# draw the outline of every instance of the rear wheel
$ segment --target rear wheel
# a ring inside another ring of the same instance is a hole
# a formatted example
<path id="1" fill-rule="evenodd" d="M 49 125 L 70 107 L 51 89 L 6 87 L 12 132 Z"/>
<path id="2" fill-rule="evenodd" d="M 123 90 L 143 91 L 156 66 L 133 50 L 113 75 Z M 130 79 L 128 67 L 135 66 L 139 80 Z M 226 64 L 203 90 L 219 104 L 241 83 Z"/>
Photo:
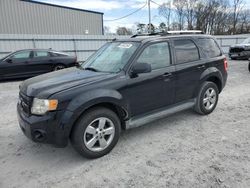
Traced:
<path id="1" fill-rule="evenodd" d="M 121 126 L 120 121 L 117 115 L 112 111 L 106 108 L 95 108 L 82 115 L 80 119 L 75 126 L 71 135 L 71 143 L 75 150 L 83 156 L 87 158 L 96 158 L 101 157 L 105 155 L 111 151 L 117 143 L 120 135 Z"/>
<path id="2" fill-rule="evenodd" d="M 53 70 L 55 71 L 60 70 L 66 68 L 65 65 L 61 64 L 59 64 L 55 66 Z"/>
<path id="3" fill-rule="evenodd" d="M 195 107 L 195 111 L 200 114 L 205 115 L 210 114 L 215 108 L 217 104 L 219 96 L 219 92 L 218 88 L 216 84 L 212 82 L 206 81 L 201 85 L 199 93 L 197 97 Z"/>

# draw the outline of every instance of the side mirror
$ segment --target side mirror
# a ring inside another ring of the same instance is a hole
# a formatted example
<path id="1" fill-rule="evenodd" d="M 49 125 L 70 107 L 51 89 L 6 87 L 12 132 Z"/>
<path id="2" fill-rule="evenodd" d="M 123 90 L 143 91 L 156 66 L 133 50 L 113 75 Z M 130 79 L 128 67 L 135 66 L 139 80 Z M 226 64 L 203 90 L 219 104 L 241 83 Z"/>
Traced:
<path id="1" fill-rule="evenodd" d="M 8 63 L 12 63 L 13 62 L 12 59 L 7 59 L 6 62 Z"/>
<path id="2" fill-rule="evenodd" d="M 133 66 L 132 70 L 132 74 L 135 75 L 142 73 L 148 73 L 152 71 L 151 65 L 147 63 L 137 63 Z"/>

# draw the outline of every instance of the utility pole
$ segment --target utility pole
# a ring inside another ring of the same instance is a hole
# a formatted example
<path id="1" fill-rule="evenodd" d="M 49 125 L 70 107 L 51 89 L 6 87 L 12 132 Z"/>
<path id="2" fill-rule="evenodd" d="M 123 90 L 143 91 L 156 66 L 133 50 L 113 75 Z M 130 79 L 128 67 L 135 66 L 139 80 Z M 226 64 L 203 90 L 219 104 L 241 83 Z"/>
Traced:
<path id="1" fill-rule="evenodd" d="M 149 23 L 148 32 L 151 33 L 151 17 L 150 4 L 150 0 L 148 0 L 148 7 L 149 19 Z"/>

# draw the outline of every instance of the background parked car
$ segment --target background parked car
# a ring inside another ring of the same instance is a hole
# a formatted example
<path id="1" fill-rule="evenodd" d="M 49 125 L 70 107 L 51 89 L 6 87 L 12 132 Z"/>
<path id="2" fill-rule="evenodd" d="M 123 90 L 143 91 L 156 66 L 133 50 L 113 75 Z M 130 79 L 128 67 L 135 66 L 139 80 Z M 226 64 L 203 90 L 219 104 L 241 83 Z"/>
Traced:
<path id="1" fill-rule="evenodd" d="M 248 39 L 245 39 L 242 43 L 238 44 L 235 45 L 230 47 L 229 50 L 229 57 L 232 59 L 246 59 L 246 61 L 249 57 L 250 59 L 250 38 L 246 38 Z"/>
<path id="2" fill-rule="evenodd" d="M 37 49 L 29 49 L 25 50 L 22 50 L 14 52 L 8 55 L 2 59 L 0 61 L 0 79 L 18 78 L 25 77 L 35 76 L 41 74 L 61 69 L 78 65 L 76 57 L 68 55 L 68 54 L 51 50 Z"/>

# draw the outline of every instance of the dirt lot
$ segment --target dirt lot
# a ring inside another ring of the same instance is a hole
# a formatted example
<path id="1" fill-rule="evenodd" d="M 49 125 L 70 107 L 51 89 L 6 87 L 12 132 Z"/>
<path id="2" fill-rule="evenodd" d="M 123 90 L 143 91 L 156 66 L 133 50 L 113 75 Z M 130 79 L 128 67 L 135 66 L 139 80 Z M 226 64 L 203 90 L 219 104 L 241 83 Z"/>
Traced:
<path id="1" fill-rule="evenodd" d="M 227 86 L 221 94 L 217 108 L 210 116 L 201 116 L 189 111 L 181 112 L 165 119 L 123 133 L 117 146 L 109 155 L 95 160 L 82 159 L 70 146 L 62 149 L 55 148 L 49 145 L 42 145 L 31 142 L 22 133 L 18 126 L 16 115 L 16 105 L 18 93 L 18 86 L 21 81 L 0 83 L 0 109 L 1 113 L 0 122 L 0 188 L 15 187 L 113 187 L 229 187 L 250 187 L 250 74 L 247 69 L 247 61 L 229 61 L 229 76 Z"/>

